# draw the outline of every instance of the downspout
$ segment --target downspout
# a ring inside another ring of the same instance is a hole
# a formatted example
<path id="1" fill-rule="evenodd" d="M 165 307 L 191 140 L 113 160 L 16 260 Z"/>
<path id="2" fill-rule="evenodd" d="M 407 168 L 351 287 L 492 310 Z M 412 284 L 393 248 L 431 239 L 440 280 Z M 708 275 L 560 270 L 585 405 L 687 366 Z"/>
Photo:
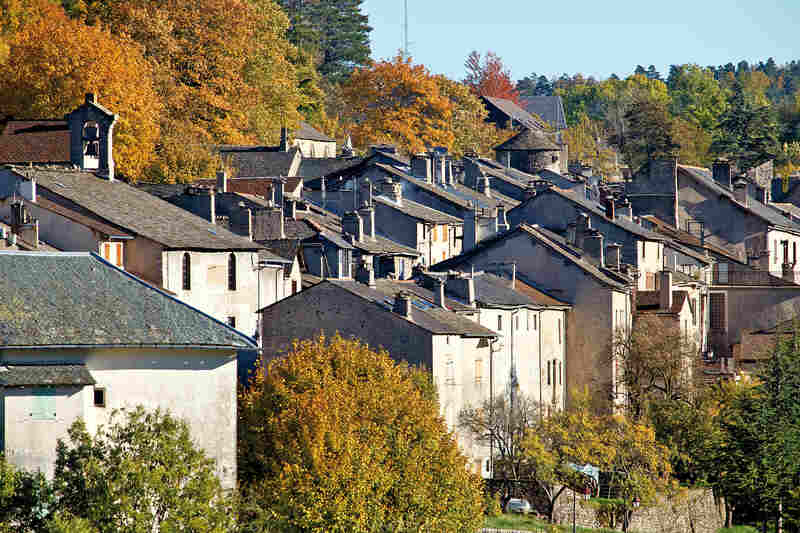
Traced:
<path id="1" fill-rule="evenodd" d="M 538 359 L 539 373 L 538 377 L 539 381 L 539 403 L 540 407 L 539 411 L 540 417 L 540 421 L 543 417 L 541 408 L 543 399 L 542 389 L 543 385 L 542 380 L 542 334 L 541 334 L 543 326 L 542 319 L 542 311 L 539 309 L 537 317 L 537 332 L 539 343 Z"/>

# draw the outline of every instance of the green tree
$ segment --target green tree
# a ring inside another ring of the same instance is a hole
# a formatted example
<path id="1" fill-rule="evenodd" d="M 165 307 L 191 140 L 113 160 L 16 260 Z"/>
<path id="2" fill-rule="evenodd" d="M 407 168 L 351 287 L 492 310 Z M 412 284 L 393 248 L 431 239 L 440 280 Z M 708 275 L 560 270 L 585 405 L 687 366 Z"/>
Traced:
<path id="1" fill-rule="evenodd" d="M 675 69 L 670 75 L 668 86 L 672 100 L 670 104 L 670 110 L 672 114 L 699 126 L 709 133 L 718 126 L 719 118 L 727 106 L 727 96 L 709 69 L 700 67 L 695 64 L 685 64 L 677 67 L 673 65 Z"/>
<path id="2" fill-rule="evenodd" d="M 247 390 L 240 395 L 239 424 L 239 475 L 257 509 L 250 508 L 256 519 L 270 519 L 277 531 L 463 531 L 479 529 L 482 521 L 482 497 L 478 479 L 467 471 L 466 462 L 439 415 L 438 401 L 423 371 L 395 363 L 386 352 L 374 352 L 358 341 L 335 337 L 296 342 L 288 354 L 258 367 Z"/>
<path id="3" fill-rule="evenodd" d="M 658 100 L 644 99 L 639 99 L 632 104 L 626 114 L 627 130 L 623 137 L 621 148 L 627 163 L 634 169 L 641 167 L 649 160 L 675 156 L 680 148 L 673 136 L 674 128 L 674 119 L 669 113 L 666 104 Z"/>
<path id="4" fill-rule="evenodd" d="M 0 518 L 0 533 L 32 533 L 42 531 L 48 519 L 48 514 L 54 506 L 52 488 L 41 472 L 29 472 L 22 470 L 17 470 L 0 455 Z"/>
<path id="5" fill-rule="evenodd" d="M 728 104 L 728 108 L 720 117 L 719 127 L 715 133 L 711 147 L 711 151 L 716 154 L 725 156 L 737 162 L 740 169 L 745 171 L 755 167 L 767 160 L 774 158 L 778 150 L 777 136 L 778 130 L 776 122 L 770 109 L 765 106 L 759 106 L 752 97 L 748 95 L 741 84 L 737 82 L 734 85 L 732 94 Z"/>
<path id="6" fill-rule="evenodd" d="M 82 519 L 99 532 L 186 531 L 223 533 L 234 526 L 235 516 L 215 474 L 214 462 L 194 446 L 186 422 L 160 410 L 150 412 L 138 407 L 131 411 L 113 411 L 108 425 L 99 427 L 94 437 L 89 434 L 82 420 L 78 420 L 68 429 L 69 443 L 59 441 L 53 482 L 58 499 L 59 509 L 72 515 L 61 520 Z"/>

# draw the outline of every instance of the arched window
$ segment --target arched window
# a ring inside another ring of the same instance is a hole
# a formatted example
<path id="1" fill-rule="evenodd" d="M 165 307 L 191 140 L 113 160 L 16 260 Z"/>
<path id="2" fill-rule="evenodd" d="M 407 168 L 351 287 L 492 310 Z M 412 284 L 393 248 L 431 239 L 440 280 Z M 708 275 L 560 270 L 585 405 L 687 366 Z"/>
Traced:
<path id="1" fill-rule="evenodd" d="M 228 290 L 235 291 L 237 287 L 236 278 L 236 259 L 235 254 L 231 253 L 228 258 Z"/>
<path id="2" fill-rule="evenodd" d="M 182 260 L 182 288 L 187 291 L 191 289 L 191 261 L 189 253 L 184 253 Z"/>
<path id="3" fill-rule="evenodd" d="M 82 133 L 83 153 L 83 168 L 88 169 L 95 169 L 99 168 L 99 125 L 93 121 L 89 121 L 84 124 Z"/>

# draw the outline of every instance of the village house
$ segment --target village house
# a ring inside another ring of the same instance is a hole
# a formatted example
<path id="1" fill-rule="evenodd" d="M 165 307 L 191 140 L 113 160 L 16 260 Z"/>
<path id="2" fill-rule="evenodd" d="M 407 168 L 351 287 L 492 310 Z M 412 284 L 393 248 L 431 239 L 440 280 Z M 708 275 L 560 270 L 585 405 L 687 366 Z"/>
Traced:
<path id="1" fill-rule="evenodd" d="M 528 113 L 539 117 L 549 125 L 554 131 L 561 131 L 568 128 L 567 124 L 561 96 L 557 95 L 544 95 L 528 97 L 522 100 L 522 106 Z"/>
<path id="2" fill-rule="evenodd" d="M 582 190 L 588 199 L 595 199 L 599 196 L 596 180 L 588 180 L 560 174 L 547 169 L 539 169 L 533 174 L 527 173 L 512 167 L 507 167 L 496 161 L 478 156 L 474 154 L 467 154 L 463 159 L 463 182 L 465 186 L 480 192 L 490 189 L 492 195 L 513 199 L 514 203 L 518 204 L 526 199 L 531 182 L 541 180 L 548 181 L 556 187 L 563 189 L 571 189 L 576 188 Z"/>
<path id="3" fill-rule="evenodd" d="M 469 458 L 474 472 L 488 478 L 491 472 L 489 448 L 478 444 L 470 437 L 457 429 L 458 411 L 508 389 L 508 372 L 496 372 L 493 353 L 497 350 L 496 333 L 478 323 L 478 310 L 466 303 L 444 297 L 442 292 L 429 291 L 413 281 L 398 281 L 368 277 L 362 281 L 327 279 L 282 301 L 262 309 L 263 353 L 266 360 L 277 357 L 289 349 L 294 339 L 312 339 L 320 334 L 331 335 L 338 333 L 345 338 L 356 337 L 374 349 L 384 348 L 395 360 L 428 369 L 437 388 L 441 414 L 450 429 L 456 432 L 459 444 Z"/>
<path id="4" fill-rule="evenodd" d="M 566 344 L 565 390 L 568 395 L 572 391 L 587 386 L 594 390 L 609 389 L 609 395 L 598 399 L 608 401 L 611 397 L 611 388 L 617 381 L 615 366 L 611 364 L 610 347 L 615 331 L 620 328 L 629 330 L 633 314 L 632 294 L 635 284 L 632 267 L 623 263 L 619 246 L 613 243 L 606 245 L 602 234 L 587 224 L 574 242 L 568 242 L 558 235 L 543 228 L 523 223 L 513 229 L 482 241 L 474 248 L 454 258 L 435 265 L 432 269 L 440 272 L 452 270 L 467 272 L 474 270 L 497 271 L 501 266 L 507 271 L 513 268 L 514 277 L 570 306 L 563 329 L 559 334 Z"/>
<path id="5" fill-rule="evenodd" d="M 13 466 L 53 475 L 57 439 L 66 439 L 69 426 L 80 417 L 91 433 L 107 422 L 112 411 L 141 405 L 148 409 L 164 409 L 188 422 L 194 442 L 215 462 L 217 474 L 226 489 L 236 486 L 236 394 L 237 350 L 257 348 L 253 340 L 221 322 L 141 280 L 92 253 L 0 252 L 0 450 Z"/>

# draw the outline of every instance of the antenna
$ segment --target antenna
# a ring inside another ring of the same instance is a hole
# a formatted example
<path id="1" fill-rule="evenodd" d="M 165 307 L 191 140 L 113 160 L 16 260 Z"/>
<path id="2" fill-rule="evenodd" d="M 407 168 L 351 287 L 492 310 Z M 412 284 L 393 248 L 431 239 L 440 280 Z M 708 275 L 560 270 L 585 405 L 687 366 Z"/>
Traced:
<path id="1" fill-rule="evenodd" d="M 404 0 L 404 11 L 403 34 L 403 59 L 408 59 L 409 55 L 409 38 L 408 15 L 408 0 Z"/>

